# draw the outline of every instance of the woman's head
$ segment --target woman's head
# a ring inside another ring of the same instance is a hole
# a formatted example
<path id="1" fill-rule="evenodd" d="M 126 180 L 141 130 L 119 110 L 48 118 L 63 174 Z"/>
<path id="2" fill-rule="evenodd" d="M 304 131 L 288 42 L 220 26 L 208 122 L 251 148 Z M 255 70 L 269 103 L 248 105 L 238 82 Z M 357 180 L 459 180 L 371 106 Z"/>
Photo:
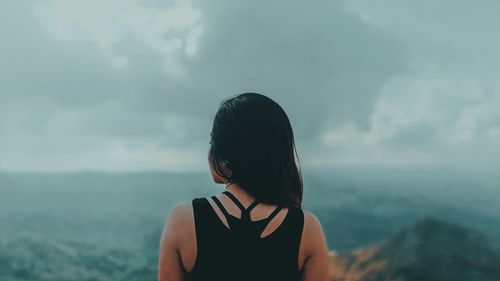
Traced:
<path id="1" fill-rule="evenodd" d="M 244 93 L 227 99 L 221 102 L 219 109 L 215 116 L 211 133 L 209 161 L 212 170 L 219 176 L 229 183 L 237 183 L 250 194 L 262 202 L 279 205 L 301 207 L 303 190 L 300 170 L 296 162 L 298 158 L 295 147 L 293 132 L 288 117 L 282 108 L 273 100 L 263 95 L 255 93 Z"/>

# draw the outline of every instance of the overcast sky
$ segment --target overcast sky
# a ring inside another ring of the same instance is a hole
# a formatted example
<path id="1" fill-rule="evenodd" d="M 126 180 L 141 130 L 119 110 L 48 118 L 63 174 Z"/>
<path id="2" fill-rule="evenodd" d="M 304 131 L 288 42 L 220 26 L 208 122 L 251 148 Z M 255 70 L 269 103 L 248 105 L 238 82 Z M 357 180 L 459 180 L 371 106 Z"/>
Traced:
<path id="1" fill-rule="evenodd" d="M 155 169 L 178 171 L 205 170 L 211 121 L 221 99 L 243 92 L 253 91 L 268 95 L 282 105 L 292 121 L 302 166 L 350 165 L 447 166 L 490 168 L 500 165 L 500 39 L 498 35 L 500 2 L 492 0 L 404 1 L 310 1 L 234 1 L 86 0 L 78 1 L 58 0 L 2 1 L 0 9 L 0 170 L 15 171 L 142 170 Z"/>

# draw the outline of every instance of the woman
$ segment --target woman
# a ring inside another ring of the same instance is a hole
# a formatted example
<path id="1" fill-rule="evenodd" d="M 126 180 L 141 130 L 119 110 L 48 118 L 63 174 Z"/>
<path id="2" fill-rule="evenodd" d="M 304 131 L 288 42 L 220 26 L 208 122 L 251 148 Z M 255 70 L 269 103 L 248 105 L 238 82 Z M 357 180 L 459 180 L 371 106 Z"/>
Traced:
<path id="1" fill-rule="evenodd" d="M 225 185 L 225 192 L 209 198 L 197 198 L 189 202 L 181 202 L 171 210 L 163 231 L 160 244 L 158 275 L 159 281 L 237 280 L 328 281 L 328 249 L 320 223 L 314 215 L 301 209 L 302 197 L 302 178 L 296 163 L 297 157 L 292 129 L 287 115 L 277 103 L 264 95 L 253 93 L 244 93 L 222 102 L 213 122 L 208 160 L 213 181 Z"/>

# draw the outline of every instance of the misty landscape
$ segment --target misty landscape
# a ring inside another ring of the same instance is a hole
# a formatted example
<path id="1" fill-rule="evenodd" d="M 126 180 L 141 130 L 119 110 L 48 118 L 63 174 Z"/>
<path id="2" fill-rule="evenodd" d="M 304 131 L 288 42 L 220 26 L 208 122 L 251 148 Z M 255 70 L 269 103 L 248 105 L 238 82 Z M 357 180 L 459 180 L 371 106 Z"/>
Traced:
<path id="1" fill-rule="evenodd" d="M 304 208 L 316 213 L 323 225 L 332 257 L 331 280 L 497 280 L 500 276 L 500 213 L 496 203 L 500 198 L 500 194 L 490 192 L 488 198 L 478 197 L 478 193 L 493 187 L 494 183 L 487 181 L 485 177 L 477 178 L 458 175 L 448 179 L 445 174 L 400 169 L 395 171 L 372 170 L 332 169 L 328 174 L 323 170 L 304 172 L 305 191 Z M 178 202 L 221 192 L 223 186 L 212 183 L 208 173 L 173 173 L 159 172 L 113 173 L 83 172 L 62 174 L 38 174 L 0 173 L 0 274 L 2 281 L 45 280 L 156 280 L 158 244 L 164 221 L 171 207 Z"/>
<path id="2" fill-rule="evenodd" d="M 214 116 L 222 100 L 244 92 L 257 92 L 272 98 L 282 107 L 290 120 L 304 178 L 304 208 L 316 214 L 323 227 L 330 252 L 330 280 L 344 281 L 500 281 L 500 78 L 500 40 L 498 36 L 500 1 L 412 0 L 235 1 L 167 0 L 15 0 L 0 3 L 0 281 L 157 281 L 158 244 L 166 216 L 175 203 L 222 192 L 222 186 L 214 183 L 207 169 L 207 155 Z"/>

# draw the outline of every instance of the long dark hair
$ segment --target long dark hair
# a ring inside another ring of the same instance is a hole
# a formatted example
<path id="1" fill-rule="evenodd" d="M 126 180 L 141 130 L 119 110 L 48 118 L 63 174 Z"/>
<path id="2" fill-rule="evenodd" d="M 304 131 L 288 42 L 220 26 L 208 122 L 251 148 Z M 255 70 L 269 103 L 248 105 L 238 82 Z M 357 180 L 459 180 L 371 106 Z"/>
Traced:
<path id="1" fill-rule="evenodd" d="M 261 94 L 253 93 L 245 93 L 223 100 L 215 116 L 210 137 L 209 163 L 214 171 L 230 183 L 237 183 L 251 195 L 261 202 L 289 207 L 301 207 L 303 192 L 303 185 L 298 156 L 295 146 L 293 131 L 289 120 L 283 109 L 272 99 Z M 224 175 L 222 164 L 230 170 L 230 175 Z"/>

